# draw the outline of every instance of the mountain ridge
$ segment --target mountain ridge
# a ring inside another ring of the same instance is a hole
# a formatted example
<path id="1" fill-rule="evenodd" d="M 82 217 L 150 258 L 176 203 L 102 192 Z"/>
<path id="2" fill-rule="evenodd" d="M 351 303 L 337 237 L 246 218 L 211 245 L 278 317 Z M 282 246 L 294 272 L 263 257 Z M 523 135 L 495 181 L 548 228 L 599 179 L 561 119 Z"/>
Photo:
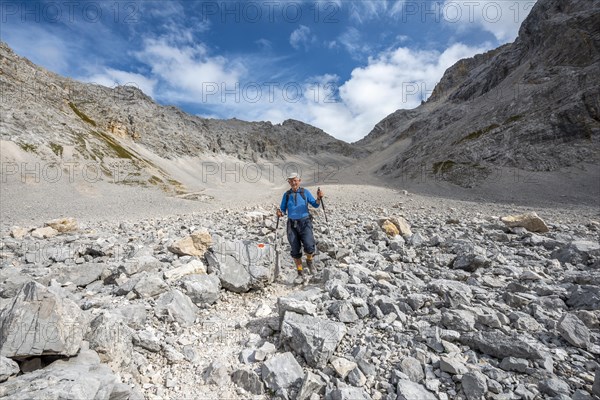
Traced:
<path id="1" fill-rule="evenodd" d="M 446 71 L 427 101 L 415 109 L 400 109 L 380 121 L 363 139 L 351 144 L 336 139 L 320 129 L 292 119 L 280 123 L 209 119 L 187 114 L 176 107 L 159 105 L 137 88 L 126 86 L 111 88 L 74 81 L 46 70 L 17 55 L 4 43 L 0 44 L 2 97 L 0 129 L 4 140 L 16 142 L 21 150 L 38 158 L 56 160 L 73 159 L 99 161 L 105 174 L 110 174 L 112 163 L 127 161 L 137 184 L 159 186 L 171 192 L 184 193 L 187 189 L 204 187 L 191 173 L 206 160 L 249 163 L 298 163 L 325 165 L 333 161 L 340 172 L 340 181 L 355 182 L 365 180 L 386 186 L 410 186 L 421 191 L 421 181 L 432 182 L 438 192 L 478 188 L 492 194 L 514 189 L 512 183 L 525 183 L 520 176 L 535 173 L 543 184 L 562 184 L 566 180 L 574 181 L 565 191 L 583 193 L 600 191 L 594 181 L 600 181 L 600 67 L 600 3 L 591 3 L 587 0 L 539 0 L 523 24 L 514 42 L 458 62 Z M 10 146 L 5 146 L 4 159 L 15 158 Z M 182 168 L 176 164 L 182 159 L 195 161 Z"/>
<path id="2" fill-rule="evenodd" d="M 249 122 L 236 119 L 225 120 L 209 119 L 188 114 L 174 106 L 162 106 L 134 86 L 119 86 L 112 88 L 77 81 L 57 75 L 14 53 L 5 43 L 0 43 L 2 72 L 1 76 L 2 96 L 0 128 L 3 140 L 15 142 L 23 151 L 39 159 L 59 161 L 69 160 L 98 162 L 105 175 L 110 175 L 113 162 L 128 161 L 131 176 L 140 176 L 136 180 L 138 184 L 159 186 L 169 192 L 185 192 L 184 185 L 176 177 L 169 164 L 183 158 L 209 159 L 223 157 L 245 163 L 284 162 L 291 157 L 311 158 L 321 154 L 334 155 L 342 165 L 360 153 L 357 149 L 317 128 L 299 121 L 289 119 L 280 124 L 268 122 Z M 8 160 L 15 157 L 5 145 L 3 157 Z M 157 159 L 161 160 L 166 165 L 157 165 Z M 150 156 L 141 154 L 150 151 Z"/>
<path id="3" fill-rule="evenodd" d="M 552 0 L 539 0 L 522 26 L 515 42 L 469 59 L 461 60 L 446 71 L 427 102 L 413 110 L 398 110 L 385 118 L 363 139 L 355 144 L 375 152 L 394 145 L 400 148 L 395 155 L 386 159 L 370 157 L 367 163 L 374 173 L 395 180 L 416 177 L 414 171 L 465 187 L 478 186 L 502 168 L 515 168 L 527 171 L 544 172 L 599 162 L 600 116 L 599 112 L 600 87 L 597 78 L 600 67 L 600 32 L 596 23 L 600 18 L 600 4 L 582 0 L 560 1 Z"/>

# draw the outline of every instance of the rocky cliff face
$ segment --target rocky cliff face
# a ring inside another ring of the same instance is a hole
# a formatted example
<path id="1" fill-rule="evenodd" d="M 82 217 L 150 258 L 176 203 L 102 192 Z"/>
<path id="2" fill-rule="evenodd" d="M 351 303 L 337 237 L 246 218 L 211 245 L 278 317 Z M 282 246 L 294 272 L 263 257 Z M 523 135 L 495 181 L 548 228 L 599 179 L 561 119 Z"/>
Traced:
<path id="1" fill-rule="evenodd" d="M 112 88 L 78 82 L 52 73 L 15 54 L 6 44 L 0 42 L 0 84 L 2 96 L 0 130 L 3 140 L 14 142 L 23 150 L 41 159 L 76 160 L 93 160 L 99 162 L 106 174 L 110 174 L 115 162 L 128 162 L 139 176 L 139 183 L 172 185 L 177 183 L 165 170 L 152 161 L 154 156 L 169 160 L 186 157 L 231 156 L 246 162 L 255 162 L 259 160 L 280 161 L 295 155 L 334 155 L 351 158 L 356 152 L 353 147 L 332 137 L 319 129 L 299 121 L 287 120 L 281 124 L 274 125 L 269 122 L 248 122 L 235 119 L 229 120 L 206 119 L 187 114 L 172 106 L 161 106 L 136 88 L 127 86 Z M 5 146 L 4 156 L 9 152 Z"/>
<path id="2" fill-rule="evenodd" d="M 492 176 L 501 168 L 516 168 L 529 171 L 554 171 L 565 167 L 597 164 L 600 158 L 600 33 L 600 3 L 586 0 L 539 0 L 522 26 L 515 42 L 470 59 L 460 61 L 447 71 L 427 102 L 414 110 L 399 110 L 384 119 L 358 145 L 372 150 L 391 149 L 386 157 L 370 163 L 379 174 L 395 178 L 410 178 L 423 173 L 468 187 L 473 186 Z"/>

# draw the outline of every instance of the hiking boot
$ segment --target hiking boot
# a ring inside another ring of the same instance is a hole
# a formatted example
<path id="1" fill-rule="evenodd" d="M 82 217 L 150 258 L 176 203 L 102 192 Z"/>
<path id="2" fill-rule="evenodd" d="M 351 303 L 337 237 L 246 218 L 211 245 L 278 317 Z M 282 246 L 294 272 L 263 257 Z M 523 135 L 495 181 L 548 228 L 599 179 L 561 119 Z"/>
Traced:
<path id="1" fill-rule="evenodd" d="M 310 280 L 311 276 L 309 270 L 306 268 L 302 269 L 297 270 L 297 274 L 298 274 L 294 281 L 295 284 L 307 284 Z"/>

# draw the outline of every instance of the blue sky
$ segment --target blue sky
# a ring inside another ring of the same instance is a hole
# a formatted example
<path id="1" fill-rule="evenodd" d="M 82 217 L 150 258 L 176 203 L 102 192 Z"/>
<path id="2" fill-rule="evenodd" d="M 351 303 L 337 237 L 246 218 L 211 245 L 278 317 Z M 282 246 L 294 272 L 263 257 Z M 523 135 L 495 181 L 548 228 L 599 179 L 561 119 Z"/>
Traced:
<path id="1" fill-rule="evenodd" d="M 356 141 L 368 134 L 376 123 L 399 108 L 414 108 L 427 98 L 446 69 L 460 59 L 492 49 L 515 39 L 520 25 L 536 2 L 527 0 L 473 1 L 462 0 L 418 1 L 403 0 L 349 1 L 311 1 L 275 0 L 234 2 L 230 1 L 61 1 L 19 1 L 3 0 L 0 4 L 0 39 L 8 43 L 17 53 L 50 70 L 68 77 L 111 87 L 121 84 L 135 85 L 161 104 L 178 106 L 188 113 L 211 118 L 235 118 L 253 121 L 267 120 L 278 124 L 289 117 L 310 123 L 347 142 Z"/>

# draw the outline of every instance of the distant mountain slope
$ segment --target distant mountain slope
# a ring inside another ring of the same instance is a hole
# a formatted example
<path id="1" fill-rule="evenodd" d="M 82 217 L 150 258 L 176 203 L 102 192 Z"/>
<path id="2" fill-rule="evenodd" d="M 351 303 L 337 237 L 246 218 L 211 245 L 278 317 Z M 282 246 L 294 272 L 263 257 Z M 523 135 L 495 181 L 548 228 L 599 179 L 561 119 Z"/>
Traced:
<path id="1" fill-rule="evenodd" d="M 373 172 L 394 179 L 419 179 L 423 174 L 466 187 L 476 186 L 503 168 L 515 168 L 530 171 L 552 171 L 566 167 L 599 163 L 600 157 L 600 2 L 589 0 L 539 0 L 523 23 L 516 41 L 484 54 L 460 61 L 448 69 L 426 103 L 413 110 L 398 110 L 384 119 L 363 139 L 355 144 L 375 153 L 362 163 Z"/>
<path id="2" fill-rule="evenodd" d="M 205 184 L 197 179 L 203 160 L 217 160 L 221 157 L 246 163 L 266 161 L 287 163 L 306 159 L 308 164 L 333 162 L 337 182 L 351 183 L 360 181 L 405 187 L 410 182 L 428 180 L 445 190 L 447 184 L 483 188 L 515 171 L 553 173 L 568 170 L 561 178 L 585 182 L 574 190 L 599 192 L 600 168 L 600 2 L 592 0 L 538 0 L 513 43 L 457 63 L 448 69 L 426 103 L 412 110 L 398 110 L 378 123 L 365 138 L 351 145 L 337 140 L 319 129 L 298 121 L 288 120 L 281 124 L 207 119 L 187 114 L 172 106 L 161 106 L 133 87 L 108 88 L 74 81 L 47 71 L 16 55 L 4 44 L 0 44 L 0 131 L 4 145 L 0 147 L 0 155 L 4 160 L 16 149 L 42 159 L 71 160 L 89 160 L 99 163 L 107 176 L 114 173 L 120 163 L 126 163 L 134 184 L 159 186 L 168 191 L 184 192 L 189 182 L 200 188 Z M 539 180 L 549 187 L 556 177 L 548 175 Z M 314 182 L 321 176 L 318 170 L 312 174 Z M 500 191 L 514 190 L 503 186 Z"/>
<path id="3" fill-rule="evenodd" d="M 181 190 L 176 181 L 165 169 L 153 162 L 154 156 L 169 160 L 187 157 L 229 156 L 250 163 L 262 160 L 283 161 L 292 156 L 334 156 L 350 160 L 358 154 L 356 148 L 327 134 L 322 130 L 299 121 L 290 120 L 274 125 L 269 122 L 247 122 L 235 119 L 227 120 L 206 119 L 187 114 L 173 106 L 161 106 L 136 88 L 128 86 L 112 88 L 78 82 L 48 71 L 15 54 L 5 43 L 0 43 L 0 90 L 2 94 L 0 105 L 0 131 L 3 141 L 15 142 L 22 150 L 43 159 L 93 160 L 100 163 L 105 173 L 109 175 L 114 163 L 125 161 L 134 168 L 140 184 L 156 184 Z"/>

